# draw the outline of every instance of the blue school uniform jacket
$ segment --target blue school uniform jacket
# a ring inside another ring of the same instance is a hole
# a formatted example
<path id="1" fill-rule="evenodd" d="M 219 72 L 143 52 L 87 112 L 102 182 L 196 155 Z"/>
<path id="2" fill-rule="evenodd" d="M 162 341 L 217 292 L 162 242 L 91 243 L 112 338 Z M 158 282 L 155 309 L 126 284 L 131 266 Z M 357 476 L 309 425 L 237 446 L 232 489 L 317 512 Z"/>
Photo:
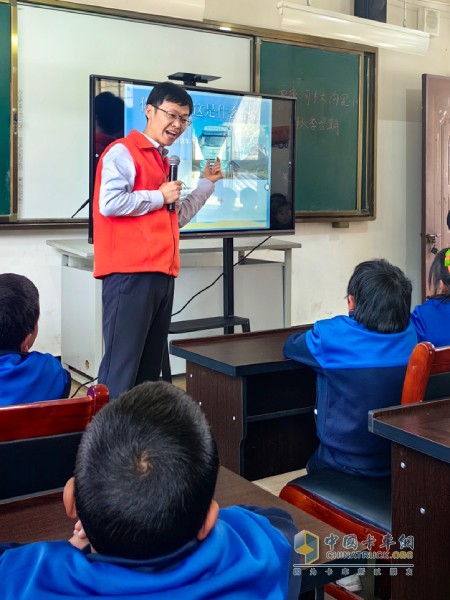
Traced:
<path id="1" fill-rule="evenodd" d="M 411 321 L 416 330 L 419 341 L 428 341 L 432 343 L 437 347 L 450 345 L 450 301 L 445 301 L 439 298 L 430 298 L 424 304 L 416 306 L 411 315 Z"/>
<path id="2" fill-rule="evenodd" d="M 221 510 L 216 525 L 203 542 L 193 541 L 171 555 L 145 561 L 125 560 L 108 557 L 76 549 L 66 541 L 37 543 L 10 548 L 0 545 L 0 584 L 2 600 L 89 600 L 173 600 L 177 598 L 189 600 L 202 600 L 211 599 L 280 600 L 286 598 L 298 598 L 301 576 L 288 577 L 292 571 L 292 543 L 264 517 L 243 507 L 230 507 Z M 293 540 L 296 530 L 290 515 L 279 509 L 253 509 L 265 514 Z"/>
<path id="3" fill-rule="evenodd" d="M 2 406 L 57 399 L 67 397 L 70 390 L 70 375 L 56 358 L 49 354 L 44 354 L 37 352 L 24 353 L 14 352 L 0 354 L 0 405 Z"/>
<path id="4" fill-rule="evenodd" d="M 320 441 L 319 454 L 325 462 L 322 466 L 368 476 L 387 476 L 390 472 L 390 442 L 368 431 L 368 410 L 400 404 L 403 382 L 407 363 L 418 338 L 411 323 L 403 333 L 382 334 L 367 330 L 362 324 L 347 316 L 338 316 L 334 318 L 317 322 L 312 329 L 302 334 L 292 334 L 283 346 L 285 356 L 312 367 L 317 373 L 316 402 L 316 418 L 317 434 Z"/>

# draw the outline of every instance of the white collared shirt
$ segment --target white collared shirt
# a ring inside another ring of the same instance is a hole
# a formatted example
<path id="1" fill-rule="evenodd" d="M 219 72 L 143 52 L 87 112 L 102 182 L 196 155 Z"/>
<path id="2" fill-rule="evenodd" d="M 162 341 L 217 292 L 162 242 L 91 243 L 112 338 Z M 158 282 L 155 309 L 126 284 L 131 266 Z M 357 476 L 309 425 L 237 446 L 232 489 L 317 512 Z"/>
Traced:
<path id="1" fill-rule="evenodd" d="M 127 148 L 122 143 L 117 143 L 110 148 L 103 157 L 102 184 L 100 188 L 99 205 L 100 212 L 104 217 L 121 216 L 141 216 L 163 207 L 164 203 L 163 193 L 158 190 L 133 190 L 136 173 L 135 165 L 132 157 Z M 177 203 L 179 228 L 183 227 L 201 208 L 214 190 L 214 184 L 206 179 L 201 179 L 196 189 L 186 196 L 182 202 Z M 146 136 L 157 148 L 159 146 L 155 141 Z"/>

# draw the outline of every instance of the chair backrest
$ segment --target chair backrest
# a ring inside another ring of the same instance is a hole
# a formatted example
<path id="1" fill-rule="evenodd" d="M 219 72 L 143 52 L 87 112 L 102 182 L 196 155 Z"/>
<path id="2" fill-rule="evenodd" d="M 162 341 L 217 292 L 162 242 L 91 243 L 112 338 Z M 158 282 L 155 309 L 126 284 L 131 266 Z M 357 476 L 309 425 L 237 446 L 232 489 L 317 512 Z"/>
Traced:
<path id="1" fill-rule="evenodd" d="M 83 432 L 92 418 L 109 400 L 109 393 L 106 386 L 100 384 L 90 387 L 86 397 L 58 400 L 53 400 L 34 403 L 0 407 L 0 502 L 17 498 L 61 489 L 72 475 L 79 443 Z"/>
<path id="2" fill-rule="evenodd" d="M 409 404 L 426 400 L 436 400 L 450 397 L 450 346 L 436 348 L 429 342 L 420 342 L 415 347 L 409 360 L 405 376 L 401 401 L 402 405 Z"/>
<path id="3" fill-rule="evenodd" d="M 51 400 L 26 404 L 11 405 L 0 407 L 0 442 L 13 440 L 34 438 L 52 435 L 83 431 L 92 418 L 109 400 L 109 392 L 106 386 L 101 383 L 88 388 L 87 396 L 70 399 Z"/>

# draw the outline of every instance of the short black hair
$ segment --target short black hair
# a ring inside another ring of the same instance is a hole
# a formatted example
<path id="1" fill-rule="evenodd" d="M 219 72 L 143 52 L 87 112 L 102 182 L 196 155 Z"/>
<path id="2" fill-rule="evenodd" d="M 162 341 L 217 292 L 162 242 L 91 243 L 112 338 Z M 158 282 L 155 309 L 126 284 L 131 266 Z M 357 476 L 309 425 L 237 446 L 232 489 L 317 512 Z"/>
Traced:
<path id="1" fill-rule="evenodd" d="M 147 105 L 150 105 L 158 107 L 165 101 L 171 102 L 183 106 L 188 106 L 189 111 L 189 115 L 191 115 L 193 111 L 193 103 L 192 99 L 185 89 L 179 85 L 169 82 L 163 82 L 155 85 L 149 95 L 147 101 Z"/>
<path id="2" fill-rule="evenodd" d="M 436 255 L 430 268 L 428 278 L 428 283 L 432 297 L 441 299 L 445 301 L 450 301 L 450 273 L 448 268 L 445 264 L 445 254 L 450 251 L 450 248 L 442 248 Z M 447 288 L 447 292 L 445 293 L 438 294 L 437 288 L 440 280 Z"/>
<path id="3" fill-rule="evenodd" d="M 367 329 L 381 333 L 393 333 L 405 330 L 409 322 L 411 303 L 412 285 L 401 269 L 391 264 L 386 259 L 376 259 L 363 262 L 356 266 L 348 284 L 347 294 L 354 296 L 355 308 L 354 315 L 355 320 L 362 323 Z"/>
<path id="4" fill-rule="evenodd" d="M 78 515 L 89 539 L 96 551 L 106 555 L 135 559 L 146 559 L 167 554 L 178 549 L 188 542 L 195 539 L 206 518 L 214 492 L 218 473 L 218 458 L 216 444 L 204 414 L 200 408 L 184 391 L 164 381 L 144 383 L 123 394 L 96 415 L 84 434 L 78 452 L 75 471 L 75 499 Z"/>
<path id="5" fill-rule="evenodd" d="M 38 321 L 40 313 L 39 300 L 39 294 L 37 289 L 33 282 L 24 276 L 12 273 L 4 273 L 0 275 L 0 349 L 7 350 L 20 351 L 20 347 L 26 336 L 33 332 Z"/>
<path id="6" fill-rule="evenodd" d="M 279 207 L 288 203 L 287 199 L 285 195 L 280 193 L 272 193 L 270 196 L 270 207 L 271 211 L 276 212 L 276 211 Z"/>
<path id="7" fill-rule="evenodd" d="M 98 125 L 105 134 L 113 136 L 116 135 L 122 135 L 124 127 L 124 103 L 123 99 L 107 91 L 98 94 L 95 98 L 94 104 L 95 116 Z"/>

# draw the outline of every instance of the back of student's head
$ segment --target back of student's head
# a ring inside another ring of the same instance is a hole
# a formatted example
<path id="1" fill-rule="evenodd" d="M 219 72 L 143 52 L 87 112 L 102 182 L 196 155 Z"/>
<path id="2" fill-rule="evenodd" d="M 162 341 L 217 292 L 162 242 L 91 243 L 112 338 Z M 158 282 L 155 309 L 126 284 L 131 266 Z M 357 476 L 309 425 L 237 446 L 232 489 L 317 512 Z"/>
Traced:
<path id="1" fill-rule="evenodd" d="M 146 382 L 123 394 L 97 414 L 84 434 L 79 448 L 75 472 L 75 499 L 77 511 L 90 542 L 98 553 L 126 558 L 145 559 L 170 553 L 196 537 L 204 522 L 215 490 L 218 468 L 218 456 L 215 442 L 203 412 L 185 392 L 165 382 Z"/>
<path id="2" fill-rule="evenodd" d="M 430 268 L 429 272 L 428 281 L 431 297 L 438 297 L 444 300 L 450 300 L 450 248 L 444 248 L 437 253 Z M 439 290 L 439 282 L 442 282 L 444 287 Z"/>
<path id="3" fill-rule="evenodd" d="M 275 214 L 279 207 L 282 206 L 287 203 L 287 199 L 285 195 L 280 193 L 272 193 L 270 197 L 270 207 L 271 213 Z"/>
<path id="4" fill-rule="evenodd" d="M 163 82 L 155 85 L 149 95 L 147 101 L 147 105 L 158 107 L 165 101 L 180 105 L 181 106 L 188 106 L 190 115 L 193 111 L 193 103 L 192 99 L 183 87 L 180 86 L 171 82 Z"/>
<path id="5" fill-rule="evenodd" d="M 292 224 L 292 208 L 284 194 L 278 193 L 273 193 L 270 197 L 270 212 L 271 228 L 289 228 Z"/>
<path id="6" fill-rule="evenodd" d="M 19 351 L 21 344 L 28 335 L 33 332 L 38 321 L 40 312 L 39 305 L 39 294 L 37 288 L 27 277 L 12 273 L 4 273 L 0 275 L 0 349 L 5 350 L 12 350 Z"/>
<path id="7" fill-rule="evenodd" d="M 410 281 L 405 275 L 402 270 L 383 259 L 364 261 L 356 266 L 348 285 L 347 294 L 353 296 L 355 305 L 354 314 L 355 320 L 362 323 L 367 329 L 383 333 L 401 332 L 408 326 L 411 306 L 411 300 L 412 286 Z"/>
<path id="8" fill-rule="evenodd" d="M 103 133 L 113 136 L 117 135 L 117 137 L 123 136 L 124 120 L 124 102 L 120 97 L 116 96 L 109 91 L 105 91 L 98 94 L 95 98 L 95 115 L 97 124 Z"/>

